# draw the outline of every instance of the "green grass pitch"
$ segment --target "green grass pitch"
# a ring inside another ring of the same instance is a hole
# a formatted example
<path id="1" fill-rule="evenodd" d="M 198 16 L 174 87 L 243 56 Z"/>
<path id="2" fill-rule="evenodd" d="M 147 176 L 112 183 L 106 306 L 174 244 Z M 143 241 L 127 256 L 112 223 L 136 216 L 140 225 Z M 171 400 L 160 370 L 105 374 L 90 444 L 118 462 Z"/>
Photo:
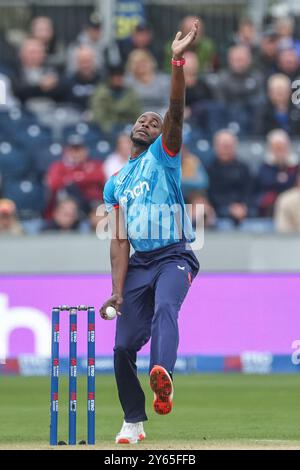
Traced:
<path id="1" fill-rule="evenodd" d="M 163 449 L 240 448 L 244 446 L 257 447 L 300 447 L 300 375 L 281 375 L 259 376 L 218 374 L 220 375 L 179 375 L 175 377 L 174 411 L 168 416 L 157 416 L 152 409 L 152 393 L 149 389 L 147 376 L 140 377 L 147 397 L 147 409 L 149 421 L 145 425 L 147 440 L 136 447 L 143 449 Z M 0 448 L 48 448 L 49 430 L 49 379 L 45 377 L 0 377 Z M 114 449 L 114 435 L 119 431 L 122 421 L 122 412 L 119 405 L 113 376 L 98 375 L 96 386 L 96 427 L 97 449 Z M 78 427 L 77 440 L 86 439 L 86 377 L 78 377 Z M 68 413 L 67 408 L 68 377 L 61 377 L 60 386 L 59 425 L 59 439 L 67 440 Z"/>

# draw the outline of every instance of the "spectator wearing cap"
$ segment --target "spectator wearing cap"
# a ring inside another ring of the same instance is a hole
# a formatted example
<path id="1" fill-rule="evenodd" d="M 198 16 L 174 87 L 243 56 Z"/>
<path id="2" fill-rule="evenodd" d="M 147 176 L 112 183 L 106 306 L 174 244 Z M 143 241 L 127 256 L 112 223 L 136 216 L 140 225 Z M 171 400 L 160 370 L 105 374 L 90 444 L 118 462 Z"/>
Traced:
<path id="1" fill-rule="evenodd" d="M 157 70 L 157 64 L 154 57 L 147 50 L 140 50 L 136 49 L 130 53 L 127 64 L 127 71 L 126 84 L 134 89 L 141 101 L 142 107 L 142 112 L 152 111 L 163 114 L 167 111 L 170 88 L 170 76 Z"/>
<path id="2" fill-rule="evenodd" d="M 76 199 L 82 209 L 86 210 L 90 203 L 102 200 L 102 196 L 105 179 L 102 163 L 89 158 L 88 151 L 81 136 L 77 135 L 71 135 L 68 139 L 63 154 L 62 161 L 54 162 L 50 167 L 46 176 L 46 184 L 50 194 L 50 200 L 48 214 L 52 211 L 53 203 L 61 193 L 66 194 Z"/>
<path id="3" fill-rule="evenodd" d="M 279 40 L 275 28 L 270 27 L 263 32 L 261 36 L 260 47 L 259 53 L 257 58 L 256 65 L 257 69 L 263 74 L 265 83 L 266 83 L 270 76 L 277 72 L 277 64 L 278 44 Z"/>
<path id="4" fill-rule="evenodd" d="M 230 132 L 226 130 L 217 132 L 214 138 L 214 149 L 216 159 L 208 169 L 209 181 L 209 199 L 213 206 L 219 218 L 228 218 L 238 225 L 248 216 L 253 214 L 251 204 L 253 184 L 248 168 L 244 163 L 239 161 L 237 157 L 237 148 L 238 142 L 236 137 Z"/>
<path id="5" fill-rule="evenodd" d="M 283 233 L 300 233 L 300 169 L 298 169 L 296 177 L 296 183 L 295 187 L 284 192 L 280 195 L 278 197 L 275 204 L 275 226 L 278 232 Z"/>
<path id="6" fill-rule="evenodd" d="M 252 19 L 246 17 L 239 20 L 238 28 L 232 39 L 230 47 L 235 46 L 245 46 L 249 48 L 251 52 L 254 61 L 255 63 L 259 50 L 260 37 L 255 24 Z"/>
<path id="7" fill-rule="evenodd" d="M 267 92 L 268 101 L 259 109 L 254 117 L 254 134 L 266 136 L 271 130 L 278 129 L 283 129 L 291 136 L 298 136 L 300 132 L 300 111 L 299 107 L 293 104 L 291 98 L 292 90 L 290 78 L 283 74 L 274 74 L 269 78 Z"/>
<path id="8" fill-rule="evenodd" d="M 198 33 L 196 38 L 191 45 L 189 50 L 195 52 L 198 58 L 203 73 L 212 72 L 217 70 L 219 66 L 219 59 L 217 53 L 217 49 L 215 44 L 212 39 L 207 36 L 205 32 L 205 26 L 203 21 L 201 18 L 189 15 L 183 18 L 179 26 L 179 31 L 181 31 L 183 36 L 184 36 L 190 32 L 196 19 L 198 22 Z M 164 48 L 165 53 L 164 68 L 166 72 L 170 72 L 171 68 L 170 54 L 171 46 L 171 41 L 168 41 Z"/>
<path id="9" fill-rule="evenodd" d="M 87 232 L 88 228 L 86 224 L 80 220 L 80 212 L 78 204 L 73 198 L 66 197 L 56 203 L 53 213 L 53 217 L 52 220 L 45 221 L 42 230 L 43 232 L 48 231 L 56 231 L 65 232 L 72 231 L 83 232 Z"/>
<path id="10" fill-rule="evenodd" d="M 122 66 L 117 66 L 115 67 L 110 67 L 106 83 L 101 83 L 96 89 L 91 99 L 91 107 L 94 121 L 105 131 L 111 132 L 115 126 L 120 125 L 125 125 L 129 123 L 133 123 L 141 113 L 141 103 L 139 97 L 132 87 L 125 84 L 124 70 Z"/>
<path id="11" fill-rule="evenodd" d="M 103 78 L 103 73 L 100 73 L 97 69 L 95 51 L 89 46 L 79 46 L 75 51 L 75 63 L 76 67 L 74 73 L 65 77 L 61 83 L 61 96 L 64 101 L 65 102 L 74 106 L 80 111 L 84 111 L 88 109 L 90 100 L 98 85 Z"/>
<path id="12" fill-rule="evenodd" d="M 22 226 L 18 220 L 17 215 L 16 207 L 15 203 L 11 200 L 7 199 L 0 199 L 0 234 L 11 235 L 22 235 L 23 231 Z"/>
<path id="13" fill-rule="evenodd" d="M 107 180 L 108 179 L 117 172 L 127 163 L 131 153 L 132 142 L 128 134 L 124 133 L 120 133 L 117 139 L 115 151 L 109 155 L 106 159 L 104 163 L 104 172 Z"/>
<path id="14" fill-rule="evenodd" d="M 273 130 L 267 137 L 267 147 L 266 160 L 260 168 L 257 178 L 257 186 L 256 191 L 258 195 L 257 203 L 260 216 L 269 217 L 273 215 L 274 205 L 279 194 L 291 188 L 295 185 L 298 166 L 298 157 L 292 152 L 290 139 L 287 133 L 282 130 Z"/>
<path id="15" fill-rule="evenodd" d="M 300 60 L 300 40 L 295 39 L 294 35 L 295 31 L 295 20 L 291 17 L 283 17 L 277 19 L 275 26 L 279 41 L 278 45 L 279 49 L 283 49 L 290 48 L 294 49 L 297 53 Z"/>
<path id="16" fill-rule="evenodd" d="M 128 59 L 129 54 L 134 50 L 140 49 L 145 50 L 151 53 L 154 57 L 160 69 L 162 67 L 164 58 L 162 52 L 161 47 L 157 48 L 154 42 L 153 33 L 149 25 L 145 22 L 139 22 L 136 26 L 131 36 L 127 39 L 119 41 L 119 45 L 122 59 L 122 63 L 126 63 Z"/>
<path id="17" fill-rule="evenodd" d="M 102 21 L 100 16 L 96 13 L 92 13 L 89 17 L 87 22 L 82 32 L 78 36 L 74 43 L 69 46 L 67 52 L 67 72 L 73 75 L 76 71 L 76 64 L 75 51 L 80 46 L 87 46 L 93 49 L 96 57 L 96 68 L 101 73 L 106 71 L 107 66 L 112 65 L 119 65 L 121 61 L 120 51 L 116 42 L 112 41 L 108 44 L 103 34 Z"/>
<path id="18" fill-rule="evenodd" d="M 291 48 L 287 48 L 285 49 L 279 50 L 277 60 L 277 72 L 286 75 L 292 82 L 300 77 L 300 58 L 295 49 Z"/>
<path id="19" fill-rule="evenodd" d="M 46 53 L 46 63 L 48 66 L 57 68 L 62 71 L 65 61 L 65 50 L 63 44 L 56 39 L 55 33 L 54 26 L 51 18 L 46 16 L 38 16 L 33 19 L 30 26 L 31 37 L 36 39 L 40 41 L 44 46 Z"/>
<path id="20" fill-rule="evenodd" d="M 22 102 L 28 104 L 29 99 L 40 98 L 38 99 L 46 98 L 54 100 L 59 99 L 58 84 L 58 75 L 55 69 L 46 65 L 46 53 L 44 44 L 34 38 L 27 38 L 22 44 L 20 51 L 20 65 L 17 79 L 15 80 L 14 85 L 15 94 Z"/>

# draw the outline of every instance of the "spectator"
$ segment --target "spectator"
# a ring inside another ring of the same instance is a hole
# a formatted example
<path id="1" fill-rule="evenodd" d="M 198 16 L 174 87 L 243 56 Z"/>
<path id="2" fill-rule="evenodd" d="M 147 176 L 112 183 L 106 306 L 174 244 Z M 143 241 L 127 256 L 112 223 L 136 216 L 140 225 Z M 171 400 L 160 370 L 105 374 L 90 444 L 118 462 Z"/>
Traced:
<path id="1" fill-rule="evenodd" d="M 77 200 L 81 209 L 87 212 L 89 208 L 89 204 L 95 201 L 101 201 L 105 179 L 103 171 L 102 163 L 98 161 L 94 161 L 89 158 L 88 152 L 80 135 L 71 135 L 68 139 L 67 144 L 64 150 L 62 161 L 54 162 L 50 167 L 46 176 L 46 184 L 50 191 L 52 197 L 50 203 L 50 207 L 49 211 L 51 214 L 51 206 L 59 193 L 66 193 Z"/>
<path id="2" fill-rule="evenodd" d="M 45 47 L 38 39 L 28 38 L 22 44 L 20 52 L 20 68 L 17 79 L 14 86 L 16 96 L 19 97 L 22 103 L 27 103 L 29 99 L 38 98 L 49 98 L 54 100 L 58 98 L 58 91 L 57 87 L 58 83 L 58 75 L 54 69 L 45 65 L 46 58 Z"/>
<path id="3" fill-rule="evenodd" d="M 106 72 L 106 67 L 110 65 L 119 65 L 121 61 L 120 52 L 116 42 L 111 41 L 109 45 L 103 36 L 102 25 L 102 21 L 100 17 L 97 13 L 92 13 L 88 19 L 87 23 L 82 32 L 78 36 L 75 42 L 69 46 L 67 53 L 67 72 L 73 75 L 76 71 L 76 66 L 75 51 L 80 46 L 87 46 L 93 49 L 96 57 L 96 67 L 99 72 Z"/>
<path id="4" fill-rule="evenodd" d="M 216 51 L 216 47 L 214 43 L 210 38 L 205 35 L 205 28 L 204 23 L 201 18 L 197 18 L 194 16 L 185 16 L 179 26 L 179 30 L 181 31 L 183 36 L 185 36 L 191 30 L 195 20 L 198 19 L 199 23 L 198 30 L 198 35 L 196 39 L 191 46 L 190 50 L 196 53 L 198 57 L 203 73 L 209 72 L 216 71 L 218 67 L 218 59 Z M 169 42 L 165 46 L 165 64 L 164 68 L 166 72 L 169 72 L 171 68 L 171 59 L 170 55 L 171 45 L 171 41 L 167 41 Z"/>
<path id="5" fill-rule="evenodd" d="M 19 235 L 23 234 L 23 229 L 17 218 L 16 207 L 15 203 L 11 200 L 7 199 L 0 199 L 0 234 L 11 235 Z"/>
<path id="6" fill-rule="evenodd" d="M 260 73 L 252 70 L 252 56 L 248 47 L 244 46 L 235 46 L 230 48 L 228 54 L 228 68 L 220 73 L 220 84 L 222 96 L 226 103 L 232 105 L 236 105 L 236 104 L 244 106 L 251 105 L 255 105 L 262 99 L 262 77 Z"/>
<path id="7" fill-rule="evenodd" d="M 122 67 L 118 66 L 109 68 L 109 74 L 107 83 L 100 84 L 95 91 L 95 92 L 91 99 L 91 107 L 93 115 L 93 118 L 103 130 L 110 132 L 115 125 L 125 125 L 129 123 L 134 122 L 141 113 L 141 106 L 140 101 L 136 93 L 132 88 L 125 85 L 124 76 L 124 71 Z"/>
<path id="8" fill-rule="evenodd" d="M 247 134 L 252 133 L 252 116 L 254 111 L 263 99 L 263 76 L 258 72 L 252 70 L 252 56 L 248 47 L 244 46 L 235 46 L 229 49 L 228 58 L 228 68 L 220 73 L 219 88 L 223 102 L 228 106 L 228 120 L 236 122 L 239 124 L 242 133 Z"/>
<path id="9" fill-rule="evenodd" d="M 131 154 L 131 150 L 132 142 L 130 138 L 127 134 L 123 133 L 118 136 L 117 140 L 115 152 L 114 152 L 108 156 L 104 163 L 104 172 L 107 180 L 114 174 L 118 172 L 127 162 Z"/>
<path id="10" fill-rule="evenodd" d="M 75 51 L 75 73 L 65 78 L 62 82 L 62 89 L 61 94 L 65 102 L 71 104 L 79 110 L 84 112 L 89 106 L 89 102 L 98 84 L 103 77 L 97 69 L 96 66 L 96 59 L 94 50 L 88 46 L 80 46 Z"/>
<path id="11" fill-rule="evenodd" d="M 276 74 L 271 76 L 268 82 L 268 102 L 258 110 L 255 119 L 255 132 L 256 134 L 265 136 L 272 130 L 280 128 L 288 132 L 291 136 L 295 136 L 299 135 L 300 129 L 300 109 L 292 103 L 291 96 L 292 91 L 290 79 L 286 76 L 282 74 Z"/>
<path id="12" fill-rule="evenodd" d="M 257 68 L 263 75 L 265 81 L 267 81 L 271 75 L 277 72 L 277 65 L 278 43 L 278 36 L 274 28 L 270 28 L 262 33 L 262 37 L 260 43 L 260 48 L 256 63 Z"/>
<path id="13" fill-rule="evenodd" d="M 275 204 L 275 225 L 278 232 L 283 233 L 300 233 L 300 170 L 298 169 L 296 180 L 296 186 L 293 188 L 284 192 L 280 195 L 278 197 Z"/>
<path id="14" fill-rule="evenodd" d="M 212 99 L 213 95 L 211 90 L 208 85 L 203 78 L 200 78 L 199 63 L 197 55 L 193 52 L 185 52 L 185 58 L 186 62 L 184 68 L 184 72 L 186 88 L 185 111 L 185 118 L 188 119 L 193 117 L 197 118 L 197 114 L 203 110 L 203 104 L 205 108 L 206 102 Z"/>
<path id="15" fill-rule="evenodd" d="M 58 201 L 55 207 L 53 212 L 53 216 L 52 220 L 46 221 L 42 227 L 42 231 L 79 231 L 83 231 L 84 225 L 80 221 L 79 212 L 79 208 L 77 203 L 74 199 L 70 198 L 65 198 L 60 201 Z"/>
<path id="16" fill-rule="evenodd" d="M 288 49 L 284 49 L 278 52 L 277 66 L 278 72 L 288 76 L 291 81 L 292 82 L 299 77 L 300 71 L 300 58 L 295 50 L 295 49 L 290 48 Z"/>
<path id="17" fill-rule="evenodd" d="M 294 19 L 290 17 L 284 18 L 279 18 L 276 23 L 276 31 L 278 35 L 279 41 L 279 48 L 294 48 L 297 53 L 300 59 L 300 41 L 295 39 L 294 37 L 295 23 Z"/>
<path id="18" fill-rule="evenodd" d="M 238 161 L 237 156 L 237 140 L 235 136 L 228 131 L 224 130 L 216 134 L 214 140 L 214 147 L 216 159 L 209 169 L 209 198 L 219 218 L 231 218 L 237 225 L 250 215 L 252 210 L 250 205 L 250 201 L 252 189 L 252 183 L 248 168 L 244 163 Z"/>
<path id="19" fill-rule="evenodd" d="M 134 50 L 129 56 L 127 66 L 128 74 L 126 80 L 126 84 L 134 89 L 141 100 L 142 106 L 142 112 L 152 111 L 164 114 L 168 106 L 170 82 L 170 77 L 166 74 L 157 71 L 157 64 L 153 56 L 149 52 L 141 50 Z"/>
<path id="20" fill-rule="evenodd" d="M 41 42 L 44 46 L 46 53 L 46 63 L 48 66 L 57 68 L 62 70 L 65 62 L 65 51 L 62 43 L 59 43 L 56 38 L 53 23 L 50 17 L 44 16 L 38 16 L 32 20 L 30 28 L 31 32 L 31 37 Z"/>
<path id="21" fill-rule="evenodd" d="M 273 130 L 267 137 L 267 151 L 265 163 L 261 166 L 257 180 L 258 205 L 259 215 L 270 218 L 273 214 L 274 205 L 279 194 L 293 187 L 296 181 L 297 166 L 298 158 L 291 152 L 290 141 L 288 134 L 281 130 Z"/>
<path id="22" fill-rule="evenodd" d="M 253 21 L 249 18 L 244 18 L 240 20 L 237 31 L 233 38 L 231 46 L 245 46 L 249 48 L 254 59 L 255 60 L 258 54 L 259 49 L 260 39 L 258 34 L 257 29 Z"/>
<path id="23" fill-rule="evenodd" d="M 157 62 L 160 69 L 162 67 L 163 59 L 161 51 L 161 48 L 155 47 L 153 40 L 153 34 L 151 28 L 144 22 L 140 22 L 135 28 L 130 38 L 129 39 L 120 41 L 119 44 L 122 59 L 122 63 L 126 63 L 128 59 L 129 54 L 134 50 L 146 50 L 152 54 Z"/>

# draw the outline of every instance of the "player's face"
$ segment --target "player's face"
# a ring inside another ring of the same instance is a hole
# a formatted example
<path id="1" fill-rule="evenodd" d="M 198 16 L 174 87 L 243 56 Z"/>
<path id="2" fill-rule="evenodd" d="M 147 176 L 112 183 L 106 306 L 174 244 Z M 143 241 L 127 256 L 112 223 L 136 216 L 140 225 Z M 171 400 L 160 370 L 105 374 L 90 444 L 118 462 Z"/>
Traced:
<path id="1" fill-rule="evenodd" d="M 162 120 L 158 114 L 150 112 L 148 112 L 141 115 L 136 122 L 132 130 L 131 135 L 131 139 L 133 143 L 140 145 L 147 146 L 151 145 L 162 132 Z"/>

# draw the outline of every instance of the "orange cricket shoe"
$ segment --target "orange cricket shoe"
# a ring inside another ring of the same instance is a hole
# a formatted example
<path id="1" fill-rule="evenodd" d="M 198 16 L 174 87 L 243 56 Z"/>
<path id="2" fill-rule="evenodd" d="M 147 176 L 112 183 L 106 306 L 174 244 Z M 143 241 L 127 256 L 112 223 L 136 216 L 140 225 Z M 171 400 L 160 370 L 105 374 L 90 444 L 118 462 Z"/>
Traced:
<path id="1" fill-rule="evenodd" d="M 166 369 L 159 365 L 155 365 L 152 369 L 150 373 L 150 386 L 154 394 L 154 400 L 153 405 L 154 409 L 158 414 L 163 415 L 170 413 L 172 409 L 173 403 L 172 404 L 174 388 L 172 380 Z"/>

